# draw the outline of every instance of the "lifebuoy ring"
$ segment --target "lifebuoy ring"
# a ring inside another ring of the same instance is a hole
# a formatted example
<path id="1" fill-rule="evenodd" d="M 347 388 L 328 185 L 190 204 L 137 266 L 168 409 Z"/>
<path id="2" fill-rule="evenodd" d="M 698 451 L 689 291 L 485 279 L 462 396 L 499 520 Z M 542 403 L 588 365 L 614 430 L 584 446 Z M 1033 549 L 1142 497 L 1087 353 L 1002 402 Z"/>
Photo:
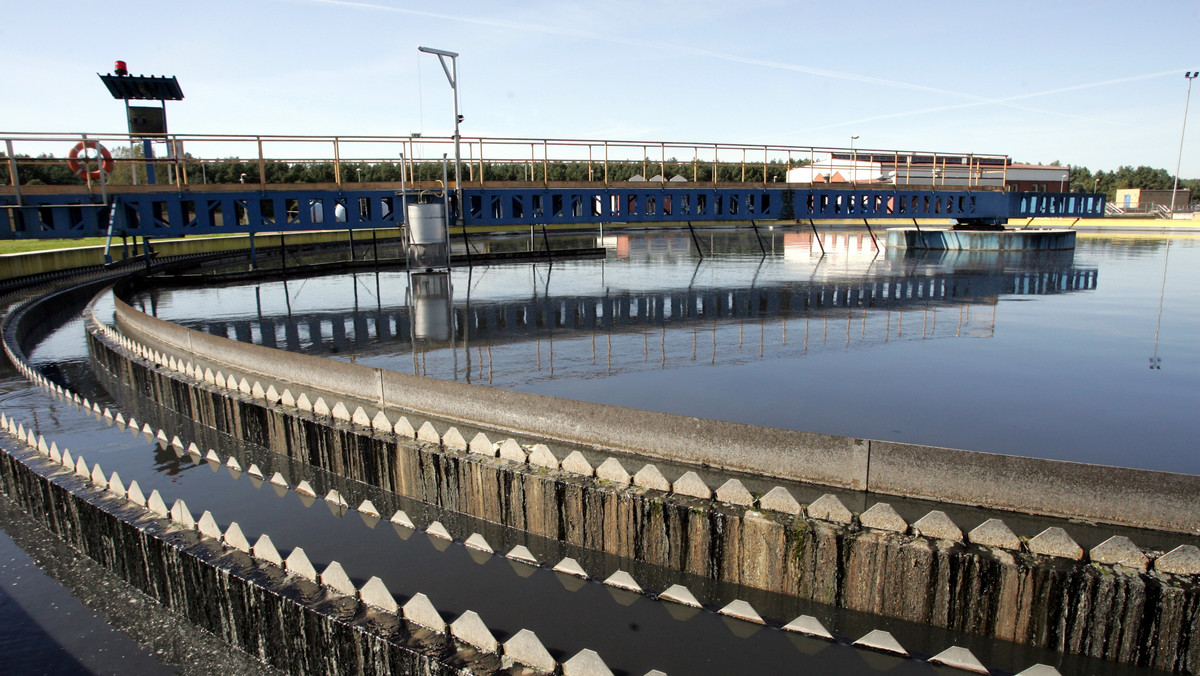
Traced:
<path id="1" fill-rule="evenodd" d="M 112 174 L 115 164 L 110 152 L 104 146 L 93 140 L 78 142 L 69 153 L 68 164 L 71 171 L 79 176 L 97 180 L 101 179 L 101 170 L 106 174 Z M 95 169 L 89 171 L 84 168 L 79 161 L 78 156 L 86 148 L 95 149 L 101 159 L 101 168 Z"/>

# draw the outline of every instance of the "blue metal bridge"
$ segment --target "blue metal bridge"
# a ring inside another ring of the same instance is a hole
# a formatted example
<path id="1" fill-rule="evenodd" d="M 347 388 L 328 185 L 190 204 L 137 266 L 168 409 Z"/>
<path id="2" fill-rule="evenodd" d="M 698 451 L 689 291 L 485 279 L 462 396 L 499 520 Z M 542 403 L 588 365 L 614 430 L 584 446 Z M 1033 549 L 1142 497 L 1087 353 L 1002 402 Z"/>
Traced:
<path id="1" fill-rule="evenodd" d="M 1103 217 L 1104 195 L 1064 192 L 1011 192 L 1007 182 L 1007 156 L 859 150 L 852 156 L 840 149 L 649 142 L 464 139 L 470 158 L 461 184 L 446 178 L 438 161 L 411 159 L 436 153 L 449 139 L 402 137 L 161 137 L 154 142 L 165 145 L 167 157 L 145 159 L 125 145 L 150 142 L 119 135 L 15 136 L 6 143 L 8 186 L 0 186 L 0 239 L 89 237 L 106 235 L 158 238 L 193 235 L 397 227 L 403 224 L 403 201 L 446 201 L 454 224 L 470 228 L 637 223 L 864 220 L 879 223 L 934 219 L 957 223 L 994 224 L 1037 217 Z M 60 148 L 67 140 L 87 149 L 102 141 L 117 149 L 116 174 L 100 173 L 99 156 L 92 172 L 74 160 L 73 169 L 86 183 L 65 172 L 68 160 L 14 150 L 14 141 L 36 148 Z M 884 173 L 866 183 L 786 183 L 793 167 L 814 166 L 821 156 L 857 167 L 867 163 Z M 246 143 L 258 159 L 236 160 L 241 177 L 222 184 L 208 184 L 208 173 L 234 160 L 200 159 L 182 151 L 184 141 L 193 149 L 208 141 L 241 156 Z M 299 144 L 332 143 L 332 156 L 268 159 L 267 142 L 290 148 Z M 38 163 L 56 167 L 77 185 L 22 185 L 19 176 Z M 295 183 L 295 170 L 318 167 L 328 172 L 324 182 Z M 155 166 L 167 184 L 154 186 Z M 524 158 L 516 158 L 514 148 L 529 148 Z M 501 174 L 515 169 L 520 181 Z M 568 159 L 550 159 L 554 152 Z"/>
<path id="2" fill-rule="evenodd" d="M 945 219 L 963 223 L 996 223 L 1036 217 L 1096 218 L 1104 214 L 1103 195 L 960 190 L 854 189 L 798 187 L 548 187 L 465 188 L 463 223 L 469 227 L 626 223 L 745 222 L 753 220 L 831 220 L 910 221 L 914 219 Z M 106 199 L 84 192 L 23 195 L 19 203 L 14 195 L 0 195 L 0 239 L 95 237 L 107 234 L 111 225 L 113 235 L 158 238 L 194 235 L 398 227 L 403 223 L 399 189 L 324 189 L 316 187 L 271 187 L 265 190 L 225 189 L 217 191 L 124 192 L 110 191 Z M 451 220 L 459 214 L 451 198 Z"/>

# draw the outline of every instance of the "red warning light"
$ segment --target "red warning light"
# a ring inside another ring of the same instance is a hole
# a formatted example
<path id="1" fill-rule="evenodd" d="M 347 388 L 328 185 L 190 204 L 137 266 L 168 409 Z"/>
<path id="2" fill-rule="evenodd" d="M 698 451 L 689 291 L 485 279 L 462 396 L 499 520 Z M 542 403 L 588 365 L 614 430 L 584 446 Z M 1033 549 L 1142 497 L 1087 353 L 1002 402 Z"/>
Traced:
<path id="1" fill-rule="evenodd" d="M 114 68 L 113 70 L 114 74 L 120 76 L 124 76 L 128 74 L 127 66 L 125 62 L 121 60 L 116 60 L 114 64 Z"/>

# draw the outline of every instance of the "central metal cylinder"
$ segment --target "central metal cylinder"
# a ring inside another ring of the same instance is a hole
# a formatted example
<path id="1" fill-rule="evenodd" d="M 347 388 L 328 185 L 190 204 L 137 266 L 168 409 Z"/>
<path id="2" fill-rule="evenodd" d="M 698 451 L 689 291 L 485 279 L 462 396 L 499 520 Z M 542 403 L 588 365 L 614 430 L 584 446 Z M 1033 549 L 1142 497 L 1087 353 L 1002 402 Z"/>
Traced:
<path id="1" fill-rule="evenodd" d="M 446 240 L 446 228 L 443 204 L 439 203 L 408 204 L 407 209 L 408 220 L 410 231 L 411 243 L 420 245 L 435 244 L 444 244 Z"/>

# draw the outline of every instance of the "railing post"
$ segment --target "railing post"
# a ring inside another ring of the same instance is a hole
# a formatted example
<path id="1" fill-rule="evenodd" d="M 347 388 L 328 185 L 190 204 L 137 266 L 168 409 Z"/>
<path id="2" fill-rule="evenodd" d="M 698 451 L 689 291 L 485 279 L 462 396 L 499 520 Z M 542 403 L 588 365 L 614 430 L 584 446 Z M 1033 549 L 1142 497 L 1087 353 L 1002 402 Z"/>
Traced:
<path id="1" fill-rule="evenodd" d="M 484 149 L 483 139 L 480 137 L 479 142 L 480 151 L 479 164 L 480 182 L 482 186 L 486 179 L 485 176 Z"/>
<path id="2" fill-rule="evenodd" d="M 263 145 L 261 136 L 255 136 L 258 154 L 258 160 L 257 158 L 260 189 L 265 189 L 265 161 L 263 153 Z"/>
<path id="3" fill-rule="evenodd" d="M 768 146 L 763 146 L 764 153 L 763 168 L 763 182 L 765 188 L 768 183 L 767 168 L 768 170 Z"/>
<path id="4" fill-rule="evenodd" d="M 13 145 L 10 138 L 5 140 L 8 158 L 10 174 L 11 184 L 13 186 L 18 207 L 24 206 L 20 187 L 18 168 L 15 157 Z"/>
<path id="5" fill-rule="evenodd" d="M 548 187 L 549 178 L 548 177 L 548 144 L 547 140 L 543 139 L 543 175 L 544 183 Z"/>
<path id="6" fill-rule="evenodd" d="M 604 174 L 604 181 L 606 188 L 609 184 L 609 167 L 608 163 L 609 153 L 609 145 L 608 141 L 604 141 L 604 162 L 603 166 Z"/>
<path id="7" fill-rule="evenodd" d="M 340 169 L 340 155 L 339 138 L 335 136 L 333 139 L 334 159 L 335 182 L 339 189 L 342 185 L 342 181 Z"/>
<path id="8" fill-rule="evenodd" d="M 744 183 L 746 182 L 746 150 L 743 146 L 742 150 L 741 173 L 741 182 Z"/>
<path id="9" fill-rule="evenodd" d="M 662 187 L 665 187 L 665 185 L 667 178 L 665 174 L 665 142 L 660 142 L 660 176 L 662 179 Z"/>

